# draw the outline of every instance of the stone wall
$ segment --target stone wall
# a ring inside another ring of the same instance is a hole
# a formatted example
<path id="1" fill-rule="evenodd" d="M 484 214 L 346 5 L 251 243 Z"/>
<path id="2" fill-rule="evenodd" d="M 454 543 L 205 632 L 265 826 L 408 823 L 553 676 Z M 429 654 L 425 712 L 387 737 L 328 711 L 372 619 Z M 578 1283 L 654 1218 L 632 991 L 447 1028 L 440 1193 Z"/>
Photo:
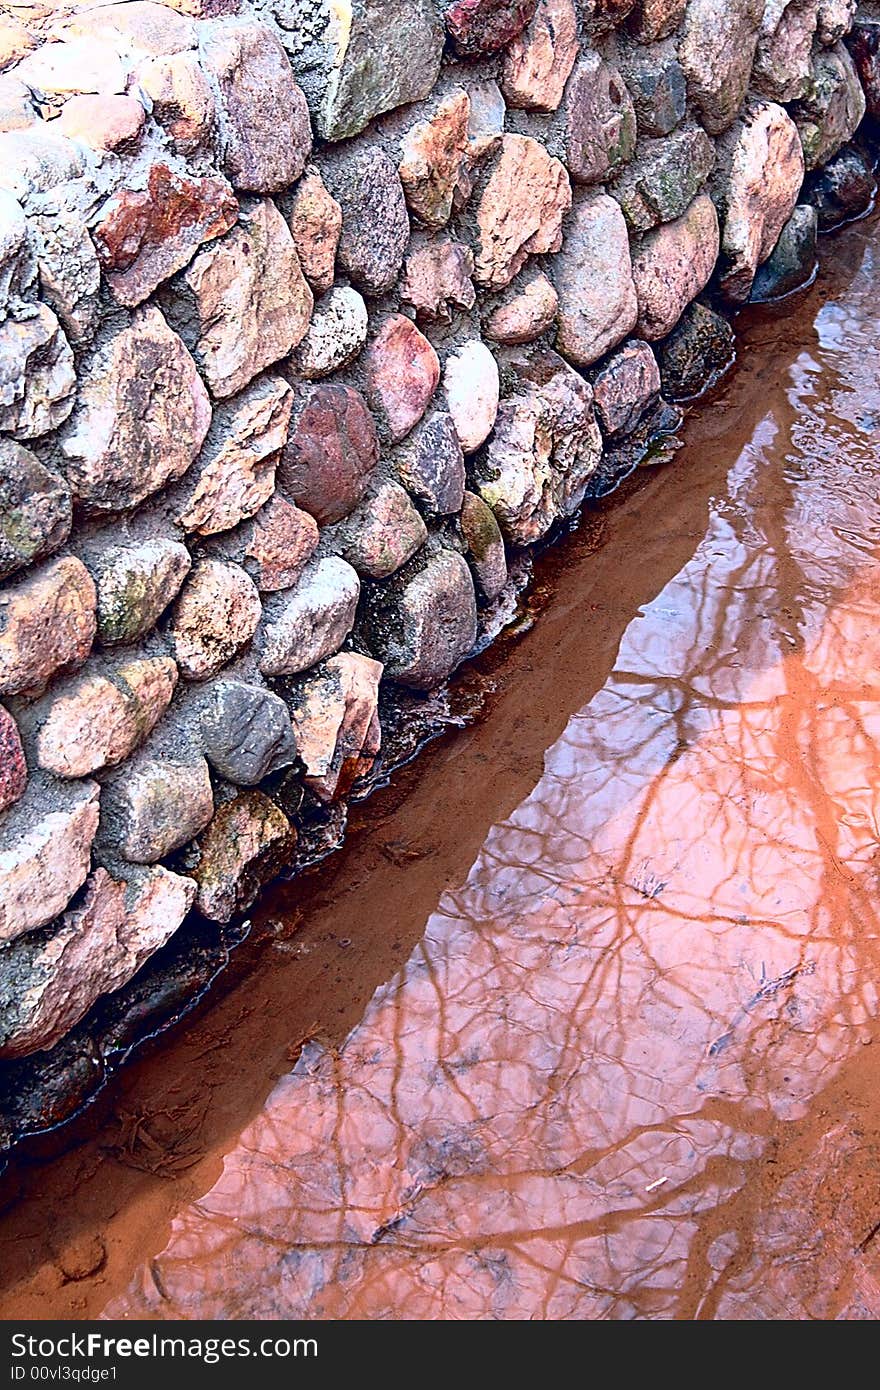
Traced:
<path id="1" fill-rule="evenodd" d="M 666 402 L 695 393 L 730 358 L 731 328 L 716 309 L 786 292 L 811 274 L 816 230 L 864 209 L 873 192 L 869 162 L 851 140 L 869 104 L 880 110 L 880 22 L 848 0 L 264 0 L 141 0 L 95 7 L 21 3 L 0 11 L 0 1036 L 0 1057 L 17 1058 L 54 1046 L 104 994 L 120 989 L 193 911 L 222 924 L 246 907 L 260 882 L 287 862 L 313 808 L 340 802 L 381 755 L 380 692 L 438 688 L 501 619 L 511 561 L 614 482 L 678 417 Z"/>

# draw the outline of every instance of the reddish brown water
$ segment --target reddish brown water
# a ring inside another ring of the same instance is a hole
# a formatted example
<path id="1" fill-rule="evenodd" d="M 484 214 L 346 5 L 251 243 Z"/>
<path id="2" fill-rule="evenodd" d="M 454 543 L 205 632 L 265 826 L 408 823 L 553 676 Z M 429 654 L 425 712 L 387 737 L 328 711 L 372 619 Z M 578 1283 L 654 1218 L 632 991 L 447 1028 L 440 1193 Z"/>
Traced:
<path id="1" fill-rule="evenodd" d="M 740 372 L 691 418 L 678 459 L 566 543 L 543 567 L 545 608 L 534 628 L 482 674 L 492 692 L 486 719 L 435 748 L 400 785 L 363 810 L 349 846 L 310 883 L 291 886 L 266 907 L 279 933 L 255 971 L 122 1079 L 96 1115 L 97 1135 L 44 1165 L 20 1168 L 1 1232 L 3 1316 L 426 1318 L 860 1318 L 880 1316 L 880 948 L 877 903 L 880 886 L 880 361 L 876 224 L 862 224 L 830 244 L 821 280 L 793 312 L 756 314 L 742 327 Z"/>

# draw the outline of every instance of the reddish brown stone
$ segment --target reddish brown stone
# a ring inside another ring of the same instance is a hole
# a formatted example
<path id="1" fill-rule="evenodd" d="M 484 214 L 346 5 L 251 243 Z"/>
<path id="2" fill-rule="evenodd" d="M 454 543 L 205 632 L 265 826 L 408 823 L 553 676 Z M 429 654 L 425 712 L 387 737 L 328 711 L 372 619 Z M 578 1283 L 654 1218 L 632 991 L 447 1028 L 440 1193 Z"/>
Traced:
<path id="1" fill-rule="evenodd" d="M 0 705 L 0 812 L 5 810 L 22 796 L 27 782 L 27 767 L 17 726 L 13 718 L 4 707 Z"/>
<path id="2" fill-rule="evenodd" d="M 363 398 L 356 390 L 339 384 L 322 384 L 304 388 L 295 403 L 290 435 L 278 467 L 278 482 L 294 501 L 323 525 L 342 520 L 360 500 L 375 469 L 379 453 L 375 424 Z"/>
<path id="3" fill-rule="evenodd" d="M 531 20 L 537 7 L 537 0 L 457 0 L 446 10 L 445 23 L 457 52 L 463 56 L 493 52 L 503 48 L 524 29 Z"/>
<path id="4" fill-rule="evenodd" d="M 125 189 L 110 200 L 93 234 L 99 257 L 109 283 L 118 300 L 130 308 L 142 302 L 163 281 L 187 264 L 199 245 L 221 235 L 237 221 L 239 204 L 226 180 L 218 177 L 191 179 L 174 172 L 163 163 L 155 163 L 150 170 L 146 189 Z"/>
<path id="5" fill-rule="evenodd" d="M 440 366 L 437 354 L 432 346 L 409 319 L 401 315 L 390 315 L 370 347 L 368 365 L 368 394 L 372 403 L 381 414 L 393 440 L 397 441 L 405 436 L 422 417 L 439 382 Z"/>
<path id="6" fill-rule="evenodd" d="M 259 590 L 275 591 L 291 587 L 296 581 L 316 548 L 319 537 L 319 529 L 314 517 L 276 494 L 261 510 L 253 520 L 245 554 L 247 559 L 253 562 L 252 571 Z"/>

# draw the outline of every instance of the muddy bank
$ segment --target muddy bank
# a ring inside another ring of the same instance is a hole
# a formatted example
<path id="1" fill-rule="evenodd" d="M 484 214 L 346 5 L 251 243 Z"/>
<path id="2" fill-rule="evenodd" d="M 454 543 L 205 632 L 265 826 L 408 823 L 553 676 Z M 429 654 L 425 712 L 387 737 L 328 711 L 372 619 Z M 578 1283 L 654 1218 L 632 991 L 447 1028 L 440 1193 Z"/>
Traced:
<path id="1" fill-rule="evenodd" d="M 540 619 L 498 658 L 487 652 L 460 691 L 487 716 L 447 736 L 356 816 L 346 846 L 314 876 L 262 905 L 248 974 L 124 1073 L 44 1157 L 20 1158 L 3 1183 L 4 1316 L 452 1316 L 853 1317 L 878 1315 L 875 1181 L 880 1127 L 873 1081 L 876 1020 L 877 504 L 876 224 L 867 222 L 836 236 L 818 281 L 793 311 L 752 311 L 740 324 L 740 372 L 688 420 L 683 451 L 539 562 Z"/>

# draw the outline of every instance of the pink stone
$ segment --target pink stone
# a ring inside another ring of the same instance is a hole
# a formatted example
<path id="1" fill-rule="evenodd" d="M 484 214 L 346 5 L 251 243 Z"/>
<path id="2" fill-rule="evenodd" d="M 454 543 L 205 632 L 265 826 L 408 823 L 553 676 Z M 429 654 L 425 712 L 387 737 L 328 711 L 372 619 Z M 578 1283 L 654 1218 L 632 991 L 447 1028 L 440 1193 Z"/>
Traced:
<path id="1" fill-rule="evenodd" d="M 457 88 L 442 100 L 428 117 L 412 126 L 403 139 L 398 170 L 408 206 L 417 218 L 428 227 L 441 228 L 450 219 L 454 194 L 460 178 L 468 147 L 469 95 L 463 88 Z"/>
<path id="2" fill-rule="evenodd" d="M 638 240 L 633 246 L 633 275 L 638 301 L 638 333 L 650 341 L 662 338 L 672 330 L 686 307 L 707 284 L 716 263 L 719 247 L 718 217 L 710 197 L 704 194 L 697 197 L 681 217 L 654 230 Z"/>
<path id="3" fill-rule="evenodd" d="M 566 83 L 578 53 L 578 22 L 573 0 L 538 0 L 537 9 L 527 29 L 515 38 L 507 50 L 504 63 L 502 88 L 508 104 L 514 107 L 550 112 L 556 110 L 560 104 Z"/>
<path id="4" fill-rule="evenodd" d="M 325 186 L 319 172 L 313 165 L 306 169 L 295 190 L 289 218 L 289 226 L 304 275 L 316 293 L 322 293 L 330 289 L 334 282 L 335 257 L 342 227 L 342 211 L 340 205 Z"/>
<path id="5" fill-rule="evenodd" d="M 414 236 L 404 264 L 404 271 L 401 287 L 401 298 L 415 309 L 418 316 L 431 320 L 438 319 L 448 322 L 451 317 L 450 306 L 465 309 L 471 308 L 475 301 L 475 290 L 470 278 L 474 264 L 472 252 L 467 246 L 448 237 L 430 238 Z"/>
<path id="6" fill-rule="evenodd" d="M 380 746 L 381 736 L 377 707 L 379 684 L 383 669 L 382 663 L 347 651 L 325 661 L 291 690 L 291 718 L 296 735 L 298 751 L 306 770 L 305 783 L 325 802 L 347 793 L 354 779 L 369 768 Z"/>
<path id="7" fill-rule="evenodd" d="M 276 494 L 257 514 L 251 525 L 245 555 L 252 562 L 255 580 L 260 591 L 276 591 L 293 586 L 316 548 L 319 537 L 318 524 L 310 514 Z"/>
<path id="8" fill-rule="evenodd" d="M 23 795 L 27 782 L 27 768 L 20 737 L 15 721 L 5 708 L 0 705 L 0 812 L 4 811 Z"/>
<path id="9" fill-rule="evenodd" d="M 251 640 L 257 628 L 262 611 L 257 590 L 247 573 L 237 565 L 206 559 L 195 566 L 175 605 L 169 631 L 181 672 L 187 679 L 200 680 L 214 674 Z"/>
<path id="10" fill-rule="evenodd" d="M 98 150 L 114 150 L 136 141 L 144 124 L 145 112 L 141 103 L 134 98 L 122 95 L 75 95 L 67 101 L 57 122 L 56 130 L 70 138 L 79 140 Z"/>
<path id="11" fill-rule="evenodd" d="M 566 170 L 559 160 L 552 158 L 536 139 L 516 134 L 506 134 L 501 138 L 499 155 L 492 167 L 476 207 L 477 237 L 474 278 L 477 283 L 491 289 L 500 289 L 509 284 L 530 254 L 543 254 L 558 251 L 562 245 L 564 216 L 571 206 L 571 188 Z"/>
<path id="12" fill-rule="evenodd" d="M 541 336 L 555 321 L 558 305 L 558 296 L 548 277 L 541 272 L 536 271 L 521 281 L 511 286 L 488 316 L 485 328 L 486 336 L 495 341 L 507 344 L 521 344 L 530 342 Z"/>
<path id="13" fill-rule="evenodd" d="M 367 372 L 369 398 L 384 420 L 394 442 L 403 438 L 423 416 L 440 380 L 440 363 L 434 348 L 409 319 L 401 315 L 391 315 L 385 322 L 369 350 Z"/>
<path id="14" fill-rule="evenodd" d="M 54 561 L 30 573 L 18 584 L 0 592 L 0 693 L 39 693 L 58 670 L 82 664 L 89 652 L 96 632 L 96 593 L 94 583 L 80 559 L 68 556 Z"/>

